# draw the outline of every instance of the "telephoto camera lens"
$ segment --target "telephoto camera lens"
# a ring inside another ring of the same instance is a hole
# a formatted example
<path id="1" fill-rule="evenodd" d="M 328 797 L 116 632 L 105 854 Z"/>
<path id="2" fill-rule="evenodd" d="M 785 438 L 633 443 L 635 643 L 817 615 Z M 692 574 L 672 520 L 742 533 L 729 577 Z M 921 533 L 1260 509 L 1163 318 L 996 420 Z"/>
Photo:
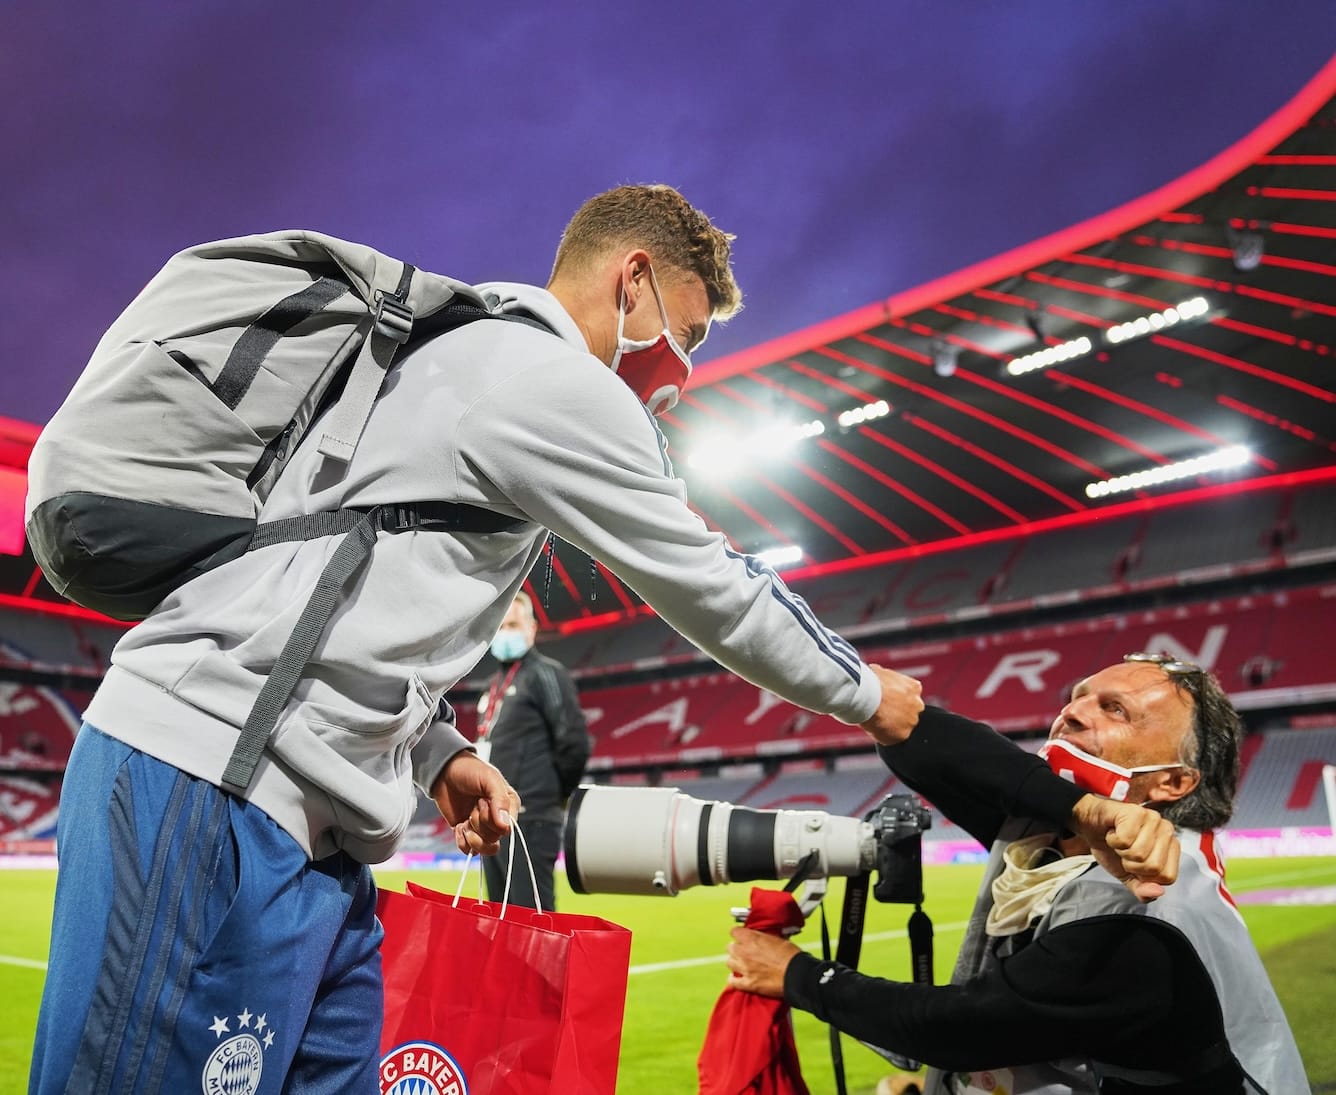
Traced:
<path id="1" fill-rule="evenodd" d="M 852 876 L 871 870 L 876 864 L 876 835 L 871 823 L 818 811 L 761 810 L 693 798 L 673 788 L 582 786 L 573 793 L 568 810 L 564 846 L 567 877 L 575 892 L 641 894 L 671 896 L 691 886 L 792 877 L 803 858 L 814 851 L 818 858 L 813 874 L 820 876 Z"/>

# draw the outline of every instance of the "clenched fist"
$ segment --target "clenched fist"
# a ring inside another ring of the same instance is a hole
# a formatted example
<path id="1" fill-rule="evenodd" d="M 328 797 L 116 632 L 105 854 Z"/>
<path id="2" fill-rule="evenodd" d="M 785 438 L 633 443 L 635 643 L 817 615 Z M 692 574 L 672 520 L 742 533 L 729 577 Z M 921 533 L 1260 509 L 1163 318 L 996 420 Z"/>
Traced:
<path id="1" fill-rule="evenodd" d="M 871 718 L 862 724 L 863 729 L 880 745 L 896 745 L 909 737 L 924 707 L 921 697 L 921 683 L 916 679 L 878 665 L 870 665 L 871 669 L 882 685 L 881 703 Z"/>

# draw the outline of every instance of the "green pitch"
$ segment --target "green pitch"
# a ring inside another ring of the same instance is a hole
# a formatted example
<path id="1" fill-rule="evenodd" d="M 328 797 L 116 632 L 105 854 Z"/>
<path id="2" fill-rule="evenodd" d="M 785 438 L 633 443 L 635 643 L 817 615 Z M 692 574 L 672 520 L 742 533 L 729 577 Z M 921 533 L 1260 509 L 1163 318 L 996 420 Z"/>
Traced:
<path id="1" fill-rule="evenodd" d="M 621 1095 L 696 1091 L 695 1063 L 709 1013 L 724 983 L 722 956 L 732 924 L 729 907 L 747 903 L 750 886 L 696 888 L 673 898 L 559 895 L 562 909 L 604 916 L 633 930 L 633 944 L 619 1083 Z M 1315 1088 L 1336 1084 L 1336 1040 L 1331 1037 L 1330 1017 L 1336 1013 L 1336 905 L 1246 906 L 1242 910 L 1284 1003 Z M 49 918 L 56 876 L 51 871 L 0 871 L 3 915 L 0 919 L 0 1092 L 24 1090 L 48 943 Z M 935 924 L 937 981 L 947 980 L 980 875 L 980 867 L 929 868 L 926 872 L 927 909 Z M 1234 894 L 1277 887 L 1336 886 L 1336 859 L 1231 860 L 1229 879 Z M 867 973 L 908 978 L 909 958 L 904 931 L 908 907 L 870 904 L 861 966 Z M 812 1095 L 834 1093 L 826 1029 L 809 1016 L 798 1012 L 795 1022 L 799 1050 Z M 863 1047 L 843 1039 L 850 1093 L 867 1095 L 890 1068 Z M 444 872 L 420 872 L 412 877 L 434 888 L 452 891 L 458 876 Z M 842 881 L 835 879 L 826 903 L 833 933 L 843 893 Z M 813 920 L 797 942 L 819 948 L 819 927 Z M 407 875 L 378 874 L 381 885 L 400 890 Z"/>

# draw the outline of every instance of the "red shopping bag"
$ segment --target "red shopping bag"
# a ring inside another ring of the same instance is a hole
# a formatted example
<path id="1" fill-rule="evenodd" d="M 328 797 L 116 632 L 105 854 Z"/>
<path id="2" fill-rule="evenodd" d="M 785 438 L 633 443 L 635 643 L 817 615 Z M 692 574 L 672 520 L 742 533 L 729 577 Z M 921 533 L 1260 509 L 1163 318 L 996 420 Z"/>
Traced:
<path id="1" fill-rule="evenodd" d="M 386 934 L 381 949 L 385 984 L 385 1019 L 381 1042 L 380 1089 L 383 1095 L 401 1095 L 434 1090 L 442 1095 L 541 1095 L 546 1092 L 614 1095 L 630 955 L 630 930 L 591 915 L 540 912 L 507 905 L 476 900 L 458 899 L 409 883 L 407 894 L 381 891 L 377 910 Z"/>

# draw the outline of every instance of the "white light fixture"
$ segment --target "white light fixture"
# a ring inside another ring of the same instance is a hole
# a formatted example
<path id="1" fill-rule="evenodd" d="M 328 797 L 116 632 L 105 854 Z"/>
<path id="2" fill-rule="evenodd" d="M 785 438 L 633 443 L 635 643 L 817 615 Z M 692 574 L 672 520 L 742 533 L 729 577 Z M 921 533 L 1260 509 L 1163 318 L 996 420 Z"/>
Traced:
<path id="1" fill-rule="evenodd" d="M 1197 318 L 1209 312 L 1209 302 L 1203 297 L 1198 296 L 1182 302 L 1175 306 L 1111 327 L 1105 331 L 1104 338 L 1110 344 L 1119 344 L 1159 332 L 1180 322 Z"/>
<path id="2" fill-rule="evenodd" d="M 826 421 L 818 418 L 799 424 L 787 423 L 741 437 L 718 435 L 695 446 L 686 459 L 687 465 L 712 478 L 722 478 L 757 463 L 778 460 L 801 441 L 826 434 L 828 427 Z M 833 422 L 845 430 L 889 415 L 893 408 L 888 401 L 880 399 L 840 412 Z"/>
<path id="3" fill-rule="evenodd" d="M 890 413 L 891 407 L 885 399 L 864 405 L 841 412 L 837 417 L 837 423 L 842 428 L 847 429 L 857 425 L 883 417 Z"/>
<path id="4" fill-rule="evenodd" d="M 1006 367 L 1009 374 L 1016 376 L 1032 371 L 1045 368 L 1089 353 L 1094 348 L 1091 340 L 1085 336 L 1081 337 L 1016 358 L 1009 362 Z"/>
<path id="5" fill-rule="evenodd" d="M 932 355 L 934 371 L 937 376 L 944 378 L 948 378 L 954 375 L 957 369 L 961 349 L 959 345 L 949 343 L 939 340 L 935 340 L 932 346 Z"/>
<path id="6" fill-rule="evenodd" d="M 765 550 L 755 553 L 755 557 L 765 562 L 773 568 L 777 569 L 783 566 L 791 565 L 800 561 L 803 557 L 803 552 L 801 548 L 795 545 L 789 545 Z"/>
<path id="7" fill-rule="evenodd" d="M 1102 335 L 1103 342 L 1108 345 L 1116 345 L 1151 335 L 1183 322 L 1201 317 L 1210 311 L 1209 300 L 1199 296 L 1184 301 L 1177 305 L 1108 328 Z M 1087 355 L 1095 348 L 1091 338 L 1082 336 L 1011 360 L 1005 368 L 1010 375 L 1017 376 Z"/>
<path id="8" fill-rule="evenodd" d="M 1260 266 L 1265 255 L 1265 241 L 1262 235 L 1256 232 L 1235 230 L 1232 226 L 1227 226 L 1225 231 L 1231 250 L 1231 258 L 1238 271 L 1249 272 Z"/>
<path id="9" fill-rule="evenodd" d="M 1181 462 L 1156 467 L 1088 484 L 1084 490 L 1088 498 L 1095 499 L 1141 489 L 1217 471 L 1240 467 L 1252 461 L 1252 454 L 1246 446 L 1236 445 Z"/>
<path id="10" fill-rule="evenodd" d="M 706 442 L 692 451 L 687 461 L 688 465 L 713 474 L 726 474 L 744 465 L 780 457 L 800 441 L 825 433 L 825 423 L 817 419 L 801 424 L 784 424 L 736 439 L 720 438 Z"/>

